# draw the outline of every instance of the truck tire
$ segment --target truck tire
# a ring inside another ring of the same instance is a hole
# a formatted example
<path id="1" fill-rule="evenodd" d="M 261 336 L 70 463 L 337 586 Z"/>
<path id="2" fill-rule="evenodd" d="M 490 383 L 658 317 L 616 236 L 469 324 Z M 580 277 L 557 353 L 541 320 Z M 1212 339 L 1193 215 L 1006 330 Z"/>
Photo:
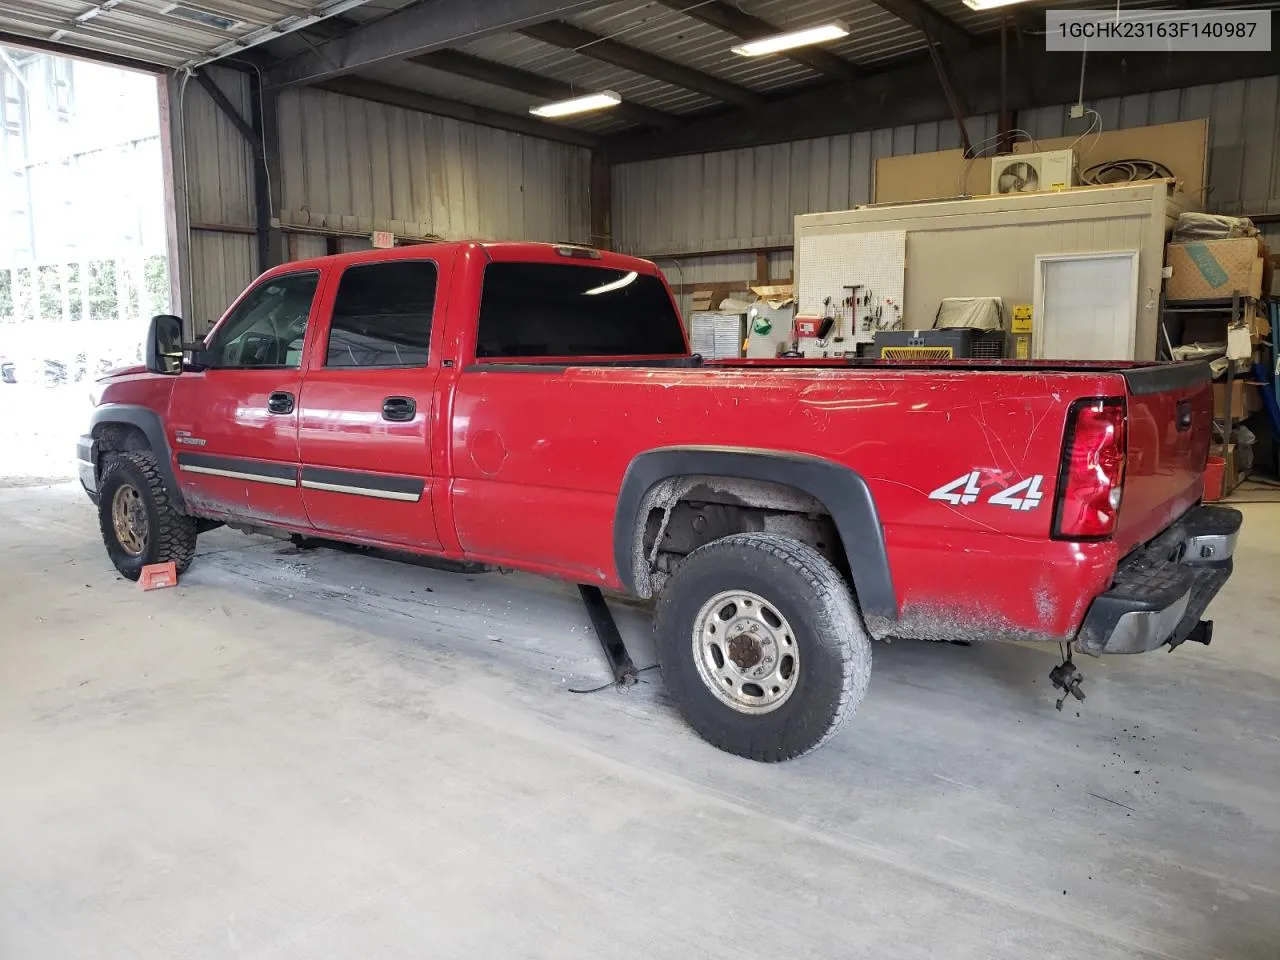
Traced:
<path id="1" fill-rule="evenodd" d="M 735 534 L 702 546 L 689 555 L 669 578 L 658 599 L 654 628 L 663 680 L 687 722 L 708 742 L 730 753 L 761 762 L 776 762 L 800 757 L 823 744 L 844 725 L 866 693 L 871 669 L 870 641 L 850 590 L 834 566 L 813 548 L 789 537 L 764 533 Z"/>
<path id="2" fill-rule="evenodd" d="M 176 508 L 165 485 L 153 453 L 142 451 L 114 453 L 106 462 L 99 488 L 99 515 L 101 532 L 108 555 L 118 571 L 129 580 L 138 580 L 143 566 L 174 561 L 180 574 L 188 568 L 194 555 L 197 536 L 197 521 Z"/>

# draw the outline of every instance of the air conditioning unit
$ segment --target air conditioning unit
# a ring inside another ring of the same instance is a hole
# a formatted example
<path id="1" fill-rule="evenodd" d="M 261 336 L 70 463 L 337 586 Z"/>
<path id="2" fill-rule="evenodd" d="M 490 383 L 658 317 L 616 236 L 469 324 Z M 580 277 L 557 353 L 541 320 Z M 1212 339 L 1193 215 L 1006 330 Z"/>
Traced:
<path id="1" fill-rule="evenodd" d="M 1075 154 L 1071 149 L 1036 153 L 1003 155 L 992 158 L 990 194 L 1033 193 L 1064 190 L 1076 184 Z"/>

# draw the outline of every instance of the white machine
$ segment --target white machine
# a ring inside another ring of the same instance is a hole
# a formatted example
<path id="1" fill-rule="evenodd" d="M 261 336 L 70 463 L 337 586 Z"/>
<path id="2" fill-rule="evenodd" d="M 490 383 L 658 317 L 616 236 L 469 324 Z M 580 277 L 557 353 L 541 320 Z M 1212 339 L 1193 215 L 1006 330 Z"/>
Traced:
<path id="1" fill-rule="evenodd" d="M 741 357 L 745 335 L 746 315 L 742 313 L 713 311 L 695 311 L 690 316 L 690 339 L 692 351 L 708 360 Z"/>
<path id="2" fill-rule="evenodd" d="M 990 194 L 1032 193 L 1063 190 L 1076 185 L 1077 173 L 1074 151 L 1068 149 L 1048 152 L 1004 155 L 992 159 Z"/>

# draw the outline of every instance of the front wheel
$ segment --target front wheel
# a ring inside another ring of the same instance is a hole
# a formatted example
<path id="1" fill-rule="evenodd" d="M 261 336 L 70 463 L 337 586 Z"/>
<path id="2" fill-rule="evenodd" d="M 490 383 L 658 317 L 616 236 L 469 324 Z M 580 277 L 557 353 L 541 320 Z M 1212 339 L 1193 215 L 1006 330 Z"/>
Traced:
<path id="1" fill-rule="evenodd" d="M 128 579 L 137 580 L 145 565 L 174 561 L 179 572 L 185 572 L 195 554 L 198 521 L 176 509 L 153 454 L 149 452 L 133 451 L 113 455 L 106 464 L 100 485 L 98 505 L 101 531 L 107 552 L 116 569 Z"/>
<path id="2" fill-rule="evenodd" d="M 820 746 L 844 725 L 866 693 L 871 667 L 870 641 L 849 589 L 835 567 L 816 550 L 794 539 L 775 534 L 749 533 L 729 536 L 706 545 L 691 553 L 668 580 L 658 601 L 654 630 L 664 681 L 688 723 L 707 741 L 730 753 L 765 763 L 796 758 Z"/>

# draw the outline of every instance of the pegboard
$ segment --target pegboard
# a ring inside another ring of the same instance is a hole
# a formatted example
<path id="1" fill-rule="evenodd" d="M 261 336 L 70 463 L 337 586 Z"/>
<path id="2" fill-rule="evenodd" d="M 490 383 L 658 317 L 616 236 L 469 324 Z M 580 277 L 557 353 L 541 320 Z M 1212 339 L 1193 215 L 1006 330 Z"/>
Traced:
<path id="1" fill-rule="evenodd" d="M 800 315 L 824 316 L 824 298 L 831 297 L 831 313 L 839 306 L 844 318 L 836 324 L 836 335 L 844 336 L 845 349 L 852 351 L 853 343 L 873 341 L 873 331 L 864 331 L 864 318 L 879 309 L 881 313 L 880 326 L 886 329 L 901 317 L 905 279 L 905 231 L 874 231 L 799 237 L 795 249 L 795 273 Z M 856 331 L 850 331 L 850 311 L 841 304 L 850 292 L 844 287 L 857 284 L 861 287 L 856 294 L 858 298 L 871 293 L 871 304 L 865 305 L 859 302 L 856 307 Z"/>

